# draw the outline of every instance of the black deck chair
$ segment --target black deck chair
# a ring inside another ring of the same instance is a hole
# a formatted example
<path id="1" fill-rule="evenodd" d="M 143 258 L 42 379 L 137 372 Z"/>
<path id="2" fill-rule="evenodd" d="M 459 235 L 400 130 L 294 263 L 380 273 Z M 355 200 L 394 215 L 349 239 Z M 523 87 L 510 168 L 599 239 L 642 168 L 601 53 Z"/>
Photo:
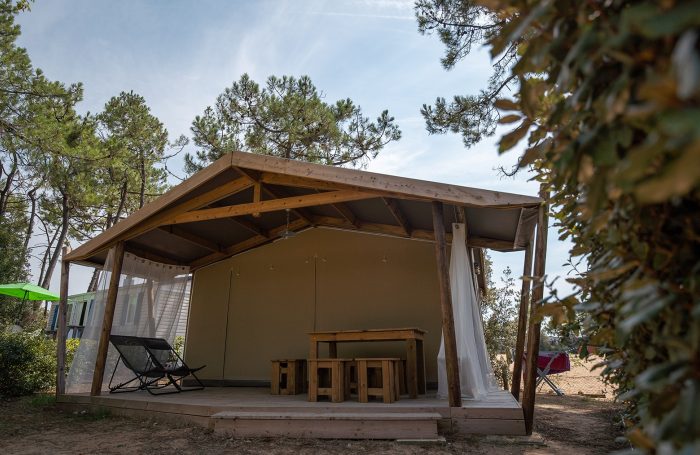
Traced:
<path id="1" fill-rule="evenodd" d="M 110 335 L 110 341 L 119 352 L 120 356 L 114 368 L 109 384 L 110 393 L 130 392 L 140 390 L 145 390 L 154 395 L 176 393 L 204 389 L 204 385 L 194 373 L 205 367 L 190 368 L 166 340 L 159 338 L 150 338 L 116 335 Z M 123 383 L 113 386 L 112 382 L 120 361 L 135 374 L 134 378 Z M 182 387 L 177 383 L 182 379 L 190 375 L 195 379 L 198 385 L 193 387 Z M 166 388 L 171 385 L 175 386 L 175 390 L 160 392 L 154 391 Z M 137 381 L 139 385 L 130 385 Z"/>

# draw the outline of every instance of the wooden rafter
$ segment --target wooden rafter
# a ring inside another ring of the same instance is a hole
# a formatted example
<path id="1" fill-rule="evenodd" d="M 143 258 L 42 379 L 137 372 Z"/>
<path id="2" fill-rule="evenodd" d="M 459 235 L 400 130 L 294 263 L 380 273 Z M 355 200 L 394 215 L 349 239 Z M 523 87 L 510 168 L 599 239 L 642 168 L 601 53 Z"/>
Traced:
<path id="1" fill-rule="evenodd" d="M 295 208 L 305 207 L 372 198 L 373 196 L 365 193 L 353 191 L 341 191 L 328 192 L 283 198 L 250 203 L 239 204 L 230 206 L 205 209 L 179 214 L 161 221 L 161 225 L 176 224 L 202 221 L 246 215 L 258 212 L 263 213 Z"/>
<path id="2" fill-rule="evenodd" d="M 355 228 L 359 228 L 359 224 L 358 220 L 356 216 L 353 212 L 347 205 L 348 204 L 339 203 L 337 204 L 333 204 L 332 207 L 351 225 Z"/>
<path id="3" fill-rule="evenodd" d="M 285 224 L 274 228 L 269 231 L 270 237 L 255 236 L 225 248 L 222 252 L 213 253 L 193 261 L 190 265 L 193 269 L 200 268 L 213 263 L 262 245 L 271 241 L 281 236 L 287 229 L 287 224 Z M 306 221 L 299 219 L 289 223 L 288 227 L 290 231 L 294 231 L 310 226 Z"/>
<path id="4" fill-rule="evenodd" d="M 219 251 L 221 250 L 221 246 L 214 242 L 191 232 L 178 226 L 163 226 L 158 228 L 158 229 L 169 233 L 183 240 L 213 252 Z"/>
<path id="5" fill-rule="evenodd" d="M 407 236 L 411 236 L 411 231 L 412 229 L 410 224 L 400 208 L 398 203 L 395 199 L 383 197 L 382 200 L 391 213 L 394 218 Z"/>

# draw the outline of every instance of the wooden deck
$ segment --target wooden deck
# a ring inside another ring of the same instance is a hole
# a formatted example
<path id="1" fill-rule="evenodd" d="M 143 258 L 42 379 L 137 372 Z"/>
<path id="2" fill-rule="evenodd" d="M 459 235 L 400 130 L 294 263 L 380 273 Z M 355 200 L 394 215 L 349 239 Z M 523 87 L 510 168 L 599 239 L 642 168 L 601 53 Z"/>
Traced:
<path id="1" fill-rule="evenodd" d="M 413 399 L 404 398 L 388 405 L 381 402 L 360 403 L 352 400 L 340 403 L 322 402 L 307 402 L 305 394 L 289 396 L 271 395 L 268 388 L 236 387 L 211 387 L 204 390 L 159 396 L 152 396 L 145 392 L 110 394 L 94 397 L 84 394 L 67 394 L 58 397 L 57 401 L 61 407 L 72 409 L 105 409 L 116 415 L 133 416 L 196 424 L 241 437 L 267 437 L 271 436 L 364 439 L 432 439 L 451 432 L 466 434 L 498 434 L 521 435 L 525 432 L 521 407 L 508 392 L 498 391 L 491 394 L 485 400 L 473 401 L 465 400 L 462 408 L 449 408 L 447 401 L 435 398 L 434 394 Z"/>

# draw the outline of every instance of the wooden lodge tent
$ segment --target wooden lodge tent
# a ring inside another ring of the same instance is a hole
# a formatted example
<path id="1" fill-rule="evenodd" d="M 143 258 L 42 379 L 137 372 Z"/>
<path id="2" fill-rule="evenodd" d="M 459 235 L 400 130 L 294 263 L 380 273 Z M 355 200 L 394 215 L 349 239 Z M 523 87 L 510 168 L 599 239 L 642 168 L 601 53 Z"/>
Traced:
<path id="1" fill-rule="evenodd" d="M 535 365 L 539 340 L 539 325 L 530 320 L 527 350 L 525 345 L 528 308 L 541 300 L 546 246 L 546 212 L 541 198 L 391 176 L 352 169 L 331 167 L 235 151 L 225 156 L 106 231 L 64 256 L 62 265 L 61 302 L 58 313 L 58 400 L 67 404 L 100 404 L 107 352 L 124 253 L 158 263 L 189 267 L 193 276 L 185 354 L 187 364 L 208 366 L 199 374 L 209 386 L 263 385 L 269 378 L 269 360 L 276 358 L 303 358 L 308 350 L 307 332 L 320 330 L 419 327 L 425 329 L 426 376 L 429 383 L 436 381 L 435 358 L 444 332 L 449 400 L 443 404 L 442 418 L 459 415 L 456 411 L 470 407 L 461 400 L 454 336 L 454 324 L 448 270 L 448 245 L 452 238 L 452 223 L 465 223 L 468 251 L 477 271 L 481 270 L 482 250 L 525 251 L 524 276 L 535 275 L 532 297 L 530 301 L 530 280 L 524 280 L 516 360 L 528 351 L 527 365 Z M 90 396 L 70 397 L 65 388 L 66 295 L 70 262 L 113 270 L 106 301 Z M 517 402 L 520 391 L 521 363 L 516 361 L 512 392 L 515 398 L 506 420 L 513 421 L 524 415 L 524 429 L 504 430 L 512 433 L 531 432 L 534 405 L 535 369 L 529 367 L 521 409 Z M 504 426 L 486 418 L 478 432 L 503 432 Z M 367 354 L 391 351 L 391 345 L 354 346 Z M 465 411 L 462 415 L 472 418 L 479 412 Z M 113 262 L 105 265 L 110 250 Z"/>

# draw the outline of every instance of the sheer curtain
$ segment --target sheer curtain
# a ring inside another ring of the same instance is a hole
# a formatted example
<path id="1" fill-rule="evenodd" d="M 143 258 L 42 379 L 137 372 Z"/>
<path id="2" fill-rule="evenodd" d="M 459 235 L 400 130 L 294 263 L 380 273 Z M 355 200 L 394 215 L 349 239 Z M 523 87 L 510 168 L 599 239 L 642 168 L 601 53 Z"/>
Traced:
<path id="1" fill-rule="evenodd" d="M 189 268 L 158 263 L 125 253 L 119 282 L 119 286 L 111 334 L 164 338 L 173 344 L 178 329 L 186 319 L 191 280 Z M 85 319 L 85 328 L 80 344 L 70 368 L 67 383 L 67 393 L 81 393 L 90 391 L 110 278 L 114 251 L 110 250 L 98 286 L 94 302 L 89 313 Z M 103 390 L 107 385 L 119 356 L 110 343 L 104 377 Z M 115 375 L 115 380 L 125 379 L 130 373 L 121 364 Z"/>
<path id="2" fill-rule="evenodd" d="M 475 278 L 466 245 L 465 225 L 461 223 L 455 223 L 452 230 L 453 234 L 450 264 L 450 279 L 460 380 L 462 397 L 466 399 L 480 399 L 486 396 L 489 391 L 497 387 L 486 348 Z M 443 336 L 438 356 L 438 397 L 447 399 L 448 393 L 445 358 L 444 338 Z"/>

